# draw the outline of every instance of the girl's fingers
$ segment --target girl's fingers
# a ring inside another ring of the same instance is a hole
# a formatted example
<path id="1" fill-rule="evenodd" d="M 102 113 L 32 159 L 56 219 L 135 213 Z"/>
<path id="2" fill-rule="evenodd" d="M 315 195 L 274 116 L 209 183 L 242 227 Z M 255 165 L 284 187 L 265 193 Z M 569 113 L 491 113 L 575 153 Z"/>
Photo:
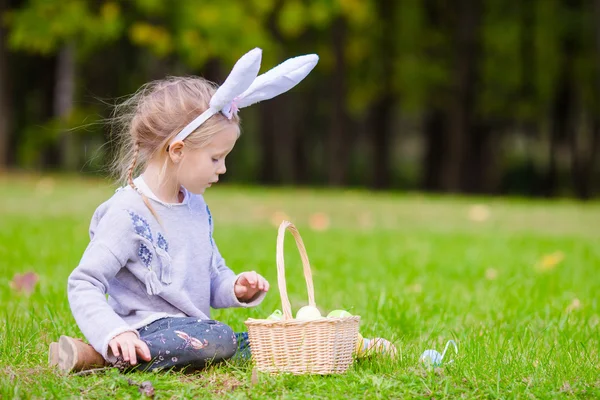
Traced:
<path id="1" fill-rule="evenodd" d="M 109 345 L 111 349 L 113 354 L 115 357 L 119 357 L 120 354 L 119 351 L 118 343 L 117 343 L 113 340 L 109 342 Z"/>
<path id="2" fill-rule="evenodd" d="M 139 351 L 139 355 L 146 361 L 150 361 L 151 357 L 149 349 L 147 345 L 144 341 L 140 340 L 139 340 L 135 343 L 136 347 Z"/>
<path id="3" fill-rule="evenodd" d="M 122 342 L 124 343 L 119 343 L 123 358 L 124 361 L 130 361 L 129 350 L 126 342 Z"/>
<path id="4" fill-rule="evenodd" d="M 260 291 L 268 291 L 270 286 L 267 280 L 255 271 L 243 272 L 238 279 L 237 284 L 242 287 L 256 289 Z"/>
<path id="5" fill-rule="evenodd" d="M 136 347 L 134 342 L 128 342 L 128 346 L 129 358 L 130 364 L 133 365 L 137 364 L 137 358 L 136 351 Z"/>
<path id="6" fill-rule="evenodd" d="M 240 285 L 236 290 L 236 295 L 240 297 L 246 295 L 246 294 L 248 291 L 248 287 L 244 285 L 245 286 Z"/>
<path id="7" fill-rule="evenodd" d="M 269 288 L 269 284 L 267 280 L 263 277 L 260 275 L 258 275 L 259 284 L 258 286 L 259 290 L 267 292 Z"/>

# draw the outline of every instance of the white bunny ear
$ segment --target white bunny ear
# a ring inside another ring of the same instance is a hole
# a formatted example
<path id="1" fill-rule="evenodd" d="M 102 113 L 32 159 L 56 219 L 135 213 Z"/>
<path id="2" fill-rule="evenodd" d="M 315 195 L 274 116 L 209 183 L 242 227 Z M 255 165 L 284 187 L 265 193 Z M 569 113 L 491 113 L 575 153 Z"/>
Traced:
<path id="1" fill-rule="evenodd" d="M 259 48 L 255 48 L 247 53 L 238 60 L 224 83 L 219 88 L 212 97 L 209 104 L 209 108 L 184 127 L 174 138 L 171 143 L 184 139 L 207 120 L 215 114 L 221 111 L 229 118 L 231 118 L 230 108 L 233 100 L 248 88 L 255 79 L 260 69 L 262 50 Z"/>
<path id="2" fill-rule="evenodd" d="M 235 102 L 237 108 L 246 107 L 255 103 L 272 98 L 291 89 L 306 77 L 318 62 L 319 58 L 316 54 L 309 54 L 289 59 L 256 78 L 247 90 L 241 94 Z"/>
<path id="3" fill-rule="evenodd" d="M 262 52 L 260 48 L 255 48 L 244 55 L 237 61 L 228 77 L 211 98 L 209 108 L 197 117 L 181 130 L 170 143 L 183 140 L 209 118 L 219 112 L 229 119 L 240 108 L 245 107 L 263 100 L 270 99 L 291 89 L 306 77 L 318 62 L 318 56 L 314 54 L 295 57 L 290 59 L 261 75 L 257 77 L 260 67 Z"/>
<path id="4" fill-rule="evenodd" d="M 227 78 L 215 93 L 211 99 L 210 103 L 210 107 L 218 111 L 222 110 L 225 106 L 232 102 L 235 98 L 248 89 L 256 78 L 260 69 L 262 50 L 259 48 L 255 48 L 247 53 L 238 60 Z"/>

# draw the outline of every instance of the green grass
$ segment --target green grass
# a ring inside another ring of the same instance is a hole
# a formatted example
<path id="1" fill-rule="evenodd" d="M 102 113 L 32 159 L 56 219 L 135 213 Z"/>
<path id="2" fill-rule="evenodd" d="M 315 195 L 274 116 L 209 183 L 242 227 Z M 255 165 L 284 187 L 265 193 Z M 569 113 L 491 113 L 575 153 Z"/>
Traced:
<path id="1" fill-rule="evenodd" d="M 262 305 L 254 309 L 217 310 L 212 315 L 241 331 L 247 317 L 265 317 L 281 305 L 276 282 L 274 222 L 286 215 L 299 227 L 312 263 L 317 305 L 324 311 L 342 307 L 362 316 L 361 333 L 366 337 L 382 336 L 395 342 L 399 351 L 398 360 L 360 360 L 343 376 L 259 376 L 258 384 L 251 381 L 251 366 L 221 365 L 196 374 L 167 373 L 105 374 L 83 377 L 61 377 L 47 367 L 47 345 L 62 334 L 81 335 L 69 311 L 66 295 L 66 278 L 78 262 L 88 240 L 87 229 L 94 208 L 112 194 L 114 187 L 104 181 L 64 177 L 13 176 L 0 177 L 0 302 L 2 309 L 0 340 L 0 398 L 131 398 L 141 396 L 128 380 L 153 382 L 157 398 L 201 397 L 260 398 L 446 398 L 511 398 L 600 397 L 600 315 L 599 311 L 600 267 L 600 203 L 588 203 L 449 197 L 314 190 L 215 187 L 206 194 L 216 222 L 216 240 L 230 267 L 236 271 L 255 269 L 267 277 L 274 287 Z M 306 291 L 297 254 L 289 235 L 286 247 L 288 291 L 295 310 L 305 303 Z M 429 347 L 441 351 L 449 338 L 461 346 L 454 363 L 429 373 L 419 366 L 418 356 Z M 16 293 L 9 284 L 14 274 L 34 270 L 41 280 L 31 297 Z M 319 211 L 330 217 L 328 230 L 311 230 L 310 216 Z M 482 222 L 469 217 L 474 204 L 484 204 Z M 557 264 L 543 257 L 557 253 Z"/>

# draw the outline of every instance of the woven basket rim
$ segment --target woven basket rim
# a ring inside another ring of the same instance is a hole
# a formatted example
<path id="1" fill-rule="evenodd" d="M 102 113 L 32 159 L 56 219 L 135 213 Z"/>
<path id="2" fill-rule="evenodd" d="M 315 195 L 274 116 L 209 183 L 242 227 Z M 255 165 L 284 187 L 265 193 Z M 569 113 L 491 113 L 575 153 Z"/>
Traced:
<path id="1" fill-rule="evenodd" d="M 299 320 L 295 319 L 287 320 L 276 320 L 262 319 L 248 318 L 245 322 L 245 324 L 250 325 L 275 326 L 287 326 L 312 325 L 335 324 L 343 323 L 353 321 L 360 321 L 360 316 L 352 316 L 348 317 L 326 317 L 310 320 Z"/>

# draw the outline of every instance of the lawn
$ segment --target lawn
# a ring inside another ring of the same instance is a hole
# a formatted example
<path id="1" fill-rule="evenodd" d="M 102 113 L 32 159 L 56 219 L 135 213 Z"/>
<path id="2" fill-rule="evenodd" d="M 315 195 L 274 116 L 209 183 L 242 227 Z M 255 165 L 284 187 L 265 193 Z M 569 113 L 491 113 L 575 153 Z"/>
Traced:
<path id="1" fill-rule="evenodd" d="M 66 296 L 66 280 L 88 243 L 88 224 L 94 209 L 115 190 L 108 181 L 59 176 L 0 175 L 0 302 L 2 309 L 0 340 L 0 398 L 140 398 L 135 382 L 151 381 L 156 398 L 202 397 L 275 398 L 511 398 L 600 397 L 600 296 L 600 203 L 431 196 L 416 194 L 216 186 L 206 194 L 216 224 L 215 238 L 229 266 L 236 271 L 253 269 L 267 277 L 274 287 L 261 306 L 254 309 L 215 310 L 212 316 L 231 325 L 236 330 L 244 330 L 244 319 L 265 317 L 281 306 L 276 283 L 275 251 L 276 227 L 282 219 L 290 219 L 300 229 L 312 264 L 316 302 L 323 312 L 341 307 L 361 316 L 361 333 L 366 337 L 385 337 L 396 343 L 398 359 L 357 360 L 346 374 L 339 376 L 271 376 L 260 374 L 253 377 L 251 365 L 218 365 L 200 373 L 145 373 L 121 374 L 113 370 L 90 376 L 61 376 L 47 367 L 47 346 L 62 334 L 81 336 L 70 312 Z M 306 290 L 296 249 L 289 235 L 286 246 L 288 292 L 294 311 L 306 303 Z M 431 372 L 419 366 L 419 355 L 428 348 L 440 351 L 450 338 L 460 345 L 453 362 Z M 29 296 L 9 284 L 16 273 L 35 271 L 40 281 Z"/>

